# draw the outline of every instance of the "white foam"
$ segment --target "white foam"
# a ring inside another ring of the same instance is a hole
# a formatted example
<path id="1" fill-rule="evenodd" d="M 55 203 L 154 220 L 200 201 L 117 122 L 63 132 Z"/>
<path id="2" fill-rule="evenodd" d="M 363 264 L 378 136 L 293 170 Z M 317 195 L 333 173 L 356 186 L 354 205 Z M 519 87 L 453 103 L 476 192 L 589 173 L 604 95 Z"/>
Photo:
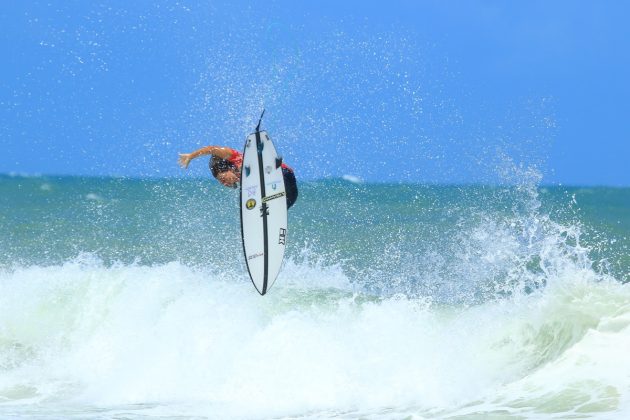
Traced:
<path id="1" fill-rule="evenodd" d="M 470 307 L 435 307 L 426 299 L 411 299 L 398 295 L 383 299 L 353 291 L 340 269 L 292 262 L 267 296 L 260 297 L 242 273 L 217 273 L 173 263 L 151 267 L 135 265 L 107 267 L 88 254 L 60 266 L 18 268 L 0 273 L 0 396 L 13 406 L 45 411 L 51 403 L 77 407 L 104 407 L 114 412 L 122 406 L 137 405 L 145 415 L 188 415 L 261 418 L 319 413 L 379 413 L 386 408 L 392 416 L 436 412 L 461 413 L 500 409 L 535 415 L 545 409 L 545 396 L 553 395 L 567 413 L 589 406 L 561 396 L 579 386 L 593 389 L 592 401 L 602 403 L 610 413 L 628 400 L 627 374 L 630 366 L 625 354 L 629 341 L 630 289 L 612 281 L 595 281 L 590 270 L 565 269 L 546 290 Z M 525 399 L 531 404 L 525 408 L 518 404 Z"/>
<path id="2" fill-rule="evenodd" d="M 12 178 L 38 178 L 42 177 L 42 173 L 31 173 L 21 172 L 11 171 L 7 174 Z"/>
<path id="3" fill-rule="evenodd" d="M 88 200 L 95 201 L 103 201 L 103 198 L 99 195 L 95 193 L 89 193 L 84 197 Z"/>
<path id="4" fill-rule="evenodd" d="M 352 183 L 359 184 L 363 183 L 363 180 L 359 177 L 354 175 L 346 174 L 347 175 L 343 175 L 342 178 L 344 180 Z"/>

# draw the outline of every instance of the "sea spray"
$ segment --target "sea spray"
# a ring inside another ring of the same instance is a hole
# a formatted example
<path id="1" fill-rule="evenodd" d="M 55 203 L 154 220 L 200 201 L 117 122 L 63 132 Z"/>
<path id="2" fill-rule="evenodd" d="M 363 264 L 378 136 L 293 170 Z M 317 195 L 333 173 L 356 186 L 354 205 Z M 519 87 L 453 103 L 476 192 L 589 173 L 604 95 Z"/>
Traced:
<path id="1" fill-rule="evenodd" d="M 486 405 L 515 405 L 514 409 L 525 409 L 514 402 L 512 392 L 550 369 L 563 369 L 576 350 L 590 363 L 612 369 L 594 376 L 592 387 L 616 388 L 617 399 L 601 402 L 603 411 L 614 410 L 620 401 L 624 377 L 617 372 L 629 369 L 625 359 L 600 360 L 602 341 L 619 344 L 628 341 L 630 291 L 611 279 L 594 282 L 593 273 L 584 269 L 566 272 L 543 290 L 516 298 L 489 301 L 472 307 L 434 305 L 430 300 L 395 295 L 390 297 L 375 297 L 347 289 L 330 287 L 308 292 L 294 284 L 279 283 L 277 292 L 263 300 L 255 296 L 246 282 L 173 263 L 162 266 L 105 266 L 97 260 L 84 260 L 51 267 L 32 267 L 2 273 L 1 332 L 2 376 L 0 394 L 15 411 L 35 402 L 58 405 L 71 404 L 115 408 L 132 404 L 164 406 L 167 414 L 181 405 L 197 415 L 222 413 L 228 416 L 278 416 L 322 410 L 370 412 L 386 406 L 406 410 L 460 410 L 456 407 L 481 399 L 478 410 L 487 410 Z M 537 384 L 552 389 L 573 387 L 580 375 L 576 373 Z M 519 392 L 517 400 L 526 396 L 534 402 L 525 411 L 544 410 L 545 397 Z M 290 267 L 283 277 L 296 275 Z M 606 356 L 621 355 L 614 351 L 605 351 Z M 557 404 L 568 405 L 559 394 Z M 302 276 L 309 268 L 298 267 Z M 309 277 L 317 279 L 318 268 Z M 582 403 L 569 407 L 578 411 Z"/>
<path id="2" fill-rule="evenodd" d="M 335 179 L 302 184 L 300 202 L 291 210 L 287 261 L 271 294 L 260 298 L 244 273 L 238 228 L 226 203 L 236 196 L 200 181 L 182 181 L 46 178 L 51 190 L 41 190 L 42 179 L 10 178 L 3 183 L 4 197 L 31 195 L 31 201 L 17 199 L 3 204 L 0 276 L 0 411 L 3 416 L 98 417 L 186 416 L 266 418 L 276 416 L 419 417 L 466 415 L 486 417 L 495 414 L 529 417 L 627 415 L 630 367 L 624 354 L 630 335 L 630 291 L 621 281 L 628 272 L 623 257 L 625 231 L 614 231 L 578 210 L 567 209 L 573 194 L 579 204 L 586 194 L 628 194 L 624 191 L 542 190 L 532 181 L 502 186 L 439 186 L 354 184 Z M 592 231 L 608 232 L 607 247 L 594 248 Z M 601 270 L 597 262 L 602 255 L 611 261 L 611 269 Z M 91 191 L 103 200 L 84 199 Z"/>

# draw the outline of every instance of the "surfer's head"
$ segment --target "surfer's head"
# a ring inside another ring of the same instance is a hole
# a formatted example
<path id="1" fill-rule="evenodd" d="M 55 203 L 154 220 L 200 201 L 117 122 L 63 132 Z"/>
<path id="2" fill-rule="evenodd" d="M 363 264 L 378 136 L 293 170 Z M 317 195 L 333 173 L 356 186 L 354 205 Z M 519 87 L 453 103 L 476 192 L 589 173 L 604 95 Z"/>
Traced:
<path id="1" fill-rule="evenodd" d="M 213 175 L 219 182 L 225 186 L 233 188 L 237 188 L 240 178 L 238 174 L 237 168 L 227 160 L 223 159 L 213 156 L 209 163 L 210 169 Z"/>

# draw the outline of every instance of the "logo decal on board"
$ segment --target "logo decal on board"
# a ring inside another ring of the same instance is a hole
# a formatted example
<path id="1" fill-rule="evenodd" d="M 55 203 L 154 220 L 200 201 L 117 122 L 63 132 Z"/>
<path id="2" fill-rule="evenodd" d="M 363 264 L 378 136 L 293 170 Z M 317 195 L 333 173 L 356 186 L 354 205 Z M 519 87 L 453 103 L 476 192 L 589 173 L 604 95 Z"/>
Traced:
<path id="1" fill-rule="evenodd" d="M 269 208 L 266 203 L 263 202 L 262 206 L 260 210 L 260 215 L 261 217 L 270 215 L 269 214 Z"/>
<path id="2" fill-rule="evenodd" d="M 284 228 L 280 228 L 279 231 L 279 240 L 278 244 L 286 245 L 286 229 Z"/>
<path id="3" fill-rule="evenodd" d="M 279 198 L 285 195 L 285 192 L 281 192 L 270 196 L 267 196 L 263 198 L 263 202 L 265 203 L 274 199 Z"/>
<path id="4" fill-rule="evenodd" d="M 246 190 L 248 194 L 248 197 L 255 196 L 257 191 L 257 187 L 255 184 L 254 186 L 248 187 L 247 186 Z"/>
<path id="5" fill-rule="evenodd" d="M 264 255 L 264 252 L 262 252 L 248 256 L 248 260 L 252 260 L 253 259 Z"/>
<path id="6" fill-rule="evenodd" d="M 256 205 L 256 200 L 252 199 L 248 199 L 246 203 L 246 208 L 249 210 L 253 209 Z"/>
<path id="7" fill-rule="evenodd" d="M 264 185 L 271 187 L 270 188 L 274 190 L 278 189 L 279 186 L 282 181 L 283 180 L 273 180 L 275 181 L 268 182 Z"/>
<path id="8" fill-rule="evenodd" d="M 270 174 L 272 170 L 272 167 L 270 166 L 266 166 L 265 168 L 265 172 L 268 174 Z"/>

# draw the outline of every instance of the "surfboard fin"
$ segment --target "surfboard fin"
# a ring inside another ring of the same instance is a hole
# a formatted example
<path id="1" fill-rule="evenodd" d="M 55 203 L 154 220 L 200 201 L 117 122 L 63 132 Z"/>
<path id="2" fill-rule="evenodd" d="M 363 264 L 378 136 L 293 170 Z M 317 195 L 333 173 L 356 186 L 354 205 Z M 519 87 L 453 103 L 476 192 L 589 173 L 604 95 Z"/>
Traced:
<path id="1" fill-rule="evenodd" d="M 245 168 L 245 176 L 248 177 L 250 175 L 251 169 L 249 165 L 246 165 Z"/>
<path id="2" fill-rule="evenodd" d="M 260 125 L 265 112 L 265 110 L 264 108 L 260 116 L 258 123 L 256 127 L 256 132 L 259 132 L 260 130 Z"/>
<path id="3" fill-rule="evenodd" d="M 276 156 L 276 166 L 275 166 L 277 170 L 282 165 L 283 161 L 283 160 L 282 156 L 278 156 L 277 158 Z"/>

